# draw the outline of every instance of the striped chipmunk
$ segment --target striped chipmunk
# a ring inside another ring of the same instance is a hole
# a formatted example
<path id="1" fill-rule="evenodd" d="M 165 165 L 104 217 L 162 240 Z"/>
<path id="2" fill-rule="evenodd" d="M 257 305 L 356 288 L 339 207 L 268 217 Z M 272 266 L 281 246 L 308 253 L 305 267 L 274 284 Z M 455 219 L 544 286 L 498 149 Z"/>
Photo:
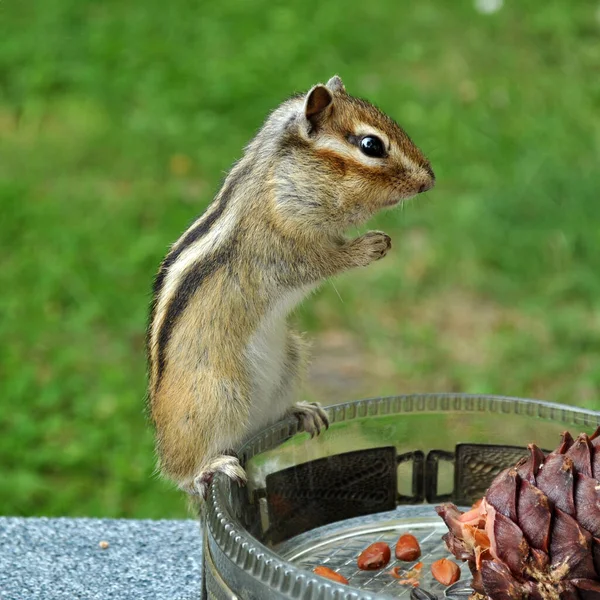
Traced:
<path id="1" fill-rule="evenodd" d="M 317 84 L 307 93 L 290 98 L 273 111 L 226 178 L 212 205 L 173 243 L 156 276 L 147 342 L 149 362 L 149 408 L 155 431 L 160 471 L 190 494 L 205 497 L 214 473 L 222 472 L 242 485 L 247 479 L 234 451 L 247 436 L 286 415 L 295 415 L 312 436 L 328 425 L 327 413 L 316 403 L 295 402 L 295 394 L 307 363 L 307 345 L 302 336 L 289 328 L 285 318 L 298 303 L 325 280 L 355 267 L 365 267 L 385 256 L 391 246 L 390 236 L 375 230 L 350 240 L 343 236 L 345 229 L 363 224 L 374 214 L 433 187 L 435 176 L 426 157 L 393 120 L 366 101 L 350 96 L 337 75 L 325 85 Z"/>

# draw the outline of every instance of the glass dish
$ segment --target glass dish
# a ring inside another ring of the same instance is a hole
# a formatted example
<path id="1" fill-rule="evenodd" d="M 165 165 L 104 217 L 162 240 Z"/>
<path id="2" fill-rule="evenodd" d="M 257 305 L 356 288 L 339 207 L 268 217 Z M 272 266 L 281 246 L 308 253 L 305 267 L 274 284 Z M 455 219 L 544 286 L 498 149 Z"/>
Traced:
<path id="1" fill-rule="evenodd" d="M 558 446 L 563 430 L 592 432 L 600 423 L 600 413 L 569 406 L 516 398 L 451 394 L 400 396 L 356 401 L 326 407 L 330 420 L 330 429 L 312 440 L 292 418 L 277 423 L 254 436 L 238 452 L 250 480 L 242 489 L 221 474 L 215 476 L 204 511 L 204 557 L 203 598 L 258 600 L 369 600 L 398 598 L 416 600 L 468 599 L 470 575 L 467 565 L 461 565 L 461 581 L 447 589 L 432 578 L 429 567 L 434 560 L 450 556 L 441 538 L 447 530 L 433 508 L 446 500 L 466 508 L 481 497 L 496 474 L 525 454 L 528 442 L 548 451 Z M 418 588 L 401 584 L 389 573 L 394 566 L 408 570 L 415 563 L 403 563 L 393 558 L 394 544 L 402 532 L 410 532 L 421 542 L 423 566 Z M 380 571 L 359 571 L 355 561 L 362 550 L 375 541 L 386 541 L 392 550 L 392 561 Z M 315 575 L 311 569 L 322 564 L 339 572 L 349 580 L 348 586 Z"/>

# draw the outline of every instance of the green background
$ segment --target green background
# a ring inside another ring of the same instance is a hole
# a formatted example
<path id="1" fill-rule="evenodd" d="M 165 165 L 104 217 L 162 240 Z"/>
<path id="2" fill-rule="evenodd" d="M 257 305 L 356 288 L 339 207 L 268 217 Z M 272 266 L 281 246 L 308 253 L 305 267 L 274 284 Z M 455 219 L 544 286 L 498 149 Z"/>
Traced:
<path id="1" fill-rule="evenodd" d="M 498 11 L 486 15 L 472 1 L 454 0 L 316 2 L 158 0 L 24 0 L 0 3 L 0 340 L 0 514 L 171 517 L 188 515 L 184 499 L 154 474 L 152 435 L 144 416 L 145 376 L 144 335 L 152 278 L 168 246 L 209 202 L 231 164 L 267 114 L 287 96 L 340 73 L 350 93 L 367 98 L 397 119 L 430 158 L 437 177 L 437 188 L 400 209 L 380 215 L 367 227 L 383 229 L 393 237 L 393 249 L 384 261 L 340 277 L 305 302 L 294 318 L 315 342 L 315 363 L 304 395 L 327 403 L 368 396 L 415 391 L 456 391 L 522 395 L 600 409 L 600 168 L 600 5 L 595 1 L 508 0 Z"/>

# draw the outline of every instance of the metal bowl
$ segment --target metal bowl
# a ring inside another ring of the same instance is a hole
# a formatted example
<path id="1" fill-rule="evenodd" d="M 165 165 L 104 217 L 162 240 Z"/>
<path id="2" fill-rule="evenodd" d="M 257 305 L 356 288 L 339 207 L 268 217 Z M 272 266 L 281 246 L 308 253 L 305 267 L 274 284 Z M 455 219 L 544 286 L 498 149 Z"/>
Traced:
<path id="1" fill-rule="evenodd" d="M 557 447 L 562 430 L 589 432 L 600 424 L 600 413 L 551 403 L 504 397 L 446 394 L 400 396 L 356 401 L 327 407 L 331 423 L 328 431 L 311 440 L 293 418 L 276 423 L 253 437 L 238 452 L 249 477 L 248 485 L 242 489 L 220 474 L 215 477 L 204 511 L 203 598 L 258 600 L 364 600 L 402 598 L 414 600 L 466 599 L 471 594 L 469 569 L 463 564 L 459 583 L 446 589 L 429 574 L 432 561 L 450 556 L 441 539 L 446 530 L 433 507 L 447 500 L 465 508 L 481 497 L 497 473 L 524 456 L 528 442 L 547 450 Z M 411 532 L 420 541 L 422 569 L 419 588 L 401 584 L 389 573 L 395 565 L 408 570 L 413 564 L 393 560 L 380 571 L 359 571 L 355 562 L 362 549 L 376 541 L 386 541 L 392 548 L 402 532 Z M 335 583 L 311 572 L 316 565 L 326 565 L 348 578 L 349 585 Z"/>

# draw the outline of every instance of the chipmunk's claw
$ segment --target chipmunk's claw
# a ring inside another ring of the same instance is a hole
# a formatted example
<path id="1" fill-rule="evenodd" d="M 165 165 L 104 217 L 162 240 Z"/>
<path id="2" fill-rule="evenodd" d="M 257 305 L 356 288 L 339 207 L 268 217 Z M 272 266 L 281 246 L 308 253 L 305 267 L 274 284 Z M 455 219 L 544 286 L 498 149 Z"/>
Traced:
<path id="1" fill-rule="evenodd" d="M 303 425 L 304 431 L 310 434 L 311 439 L 320 434 L 322 429 L 329 429 L 329 419 L 325 410 L 317 403 L 300 402 L 294 405 L 291 412 L 298 419 L 299 423 Z"/>
<path id="2" fill-rule="evenodd" d="M 213 460 L 195 477 L 191 486 L 185 490 L 194 495 L 199 495 L 206 501 L 209 488 L 216 472 L 222 472 L 239 485 L 245 485 L 247 482 L 247 476 L 237 457 L 228 455 L 223 455 L 217 457 Z"/>

